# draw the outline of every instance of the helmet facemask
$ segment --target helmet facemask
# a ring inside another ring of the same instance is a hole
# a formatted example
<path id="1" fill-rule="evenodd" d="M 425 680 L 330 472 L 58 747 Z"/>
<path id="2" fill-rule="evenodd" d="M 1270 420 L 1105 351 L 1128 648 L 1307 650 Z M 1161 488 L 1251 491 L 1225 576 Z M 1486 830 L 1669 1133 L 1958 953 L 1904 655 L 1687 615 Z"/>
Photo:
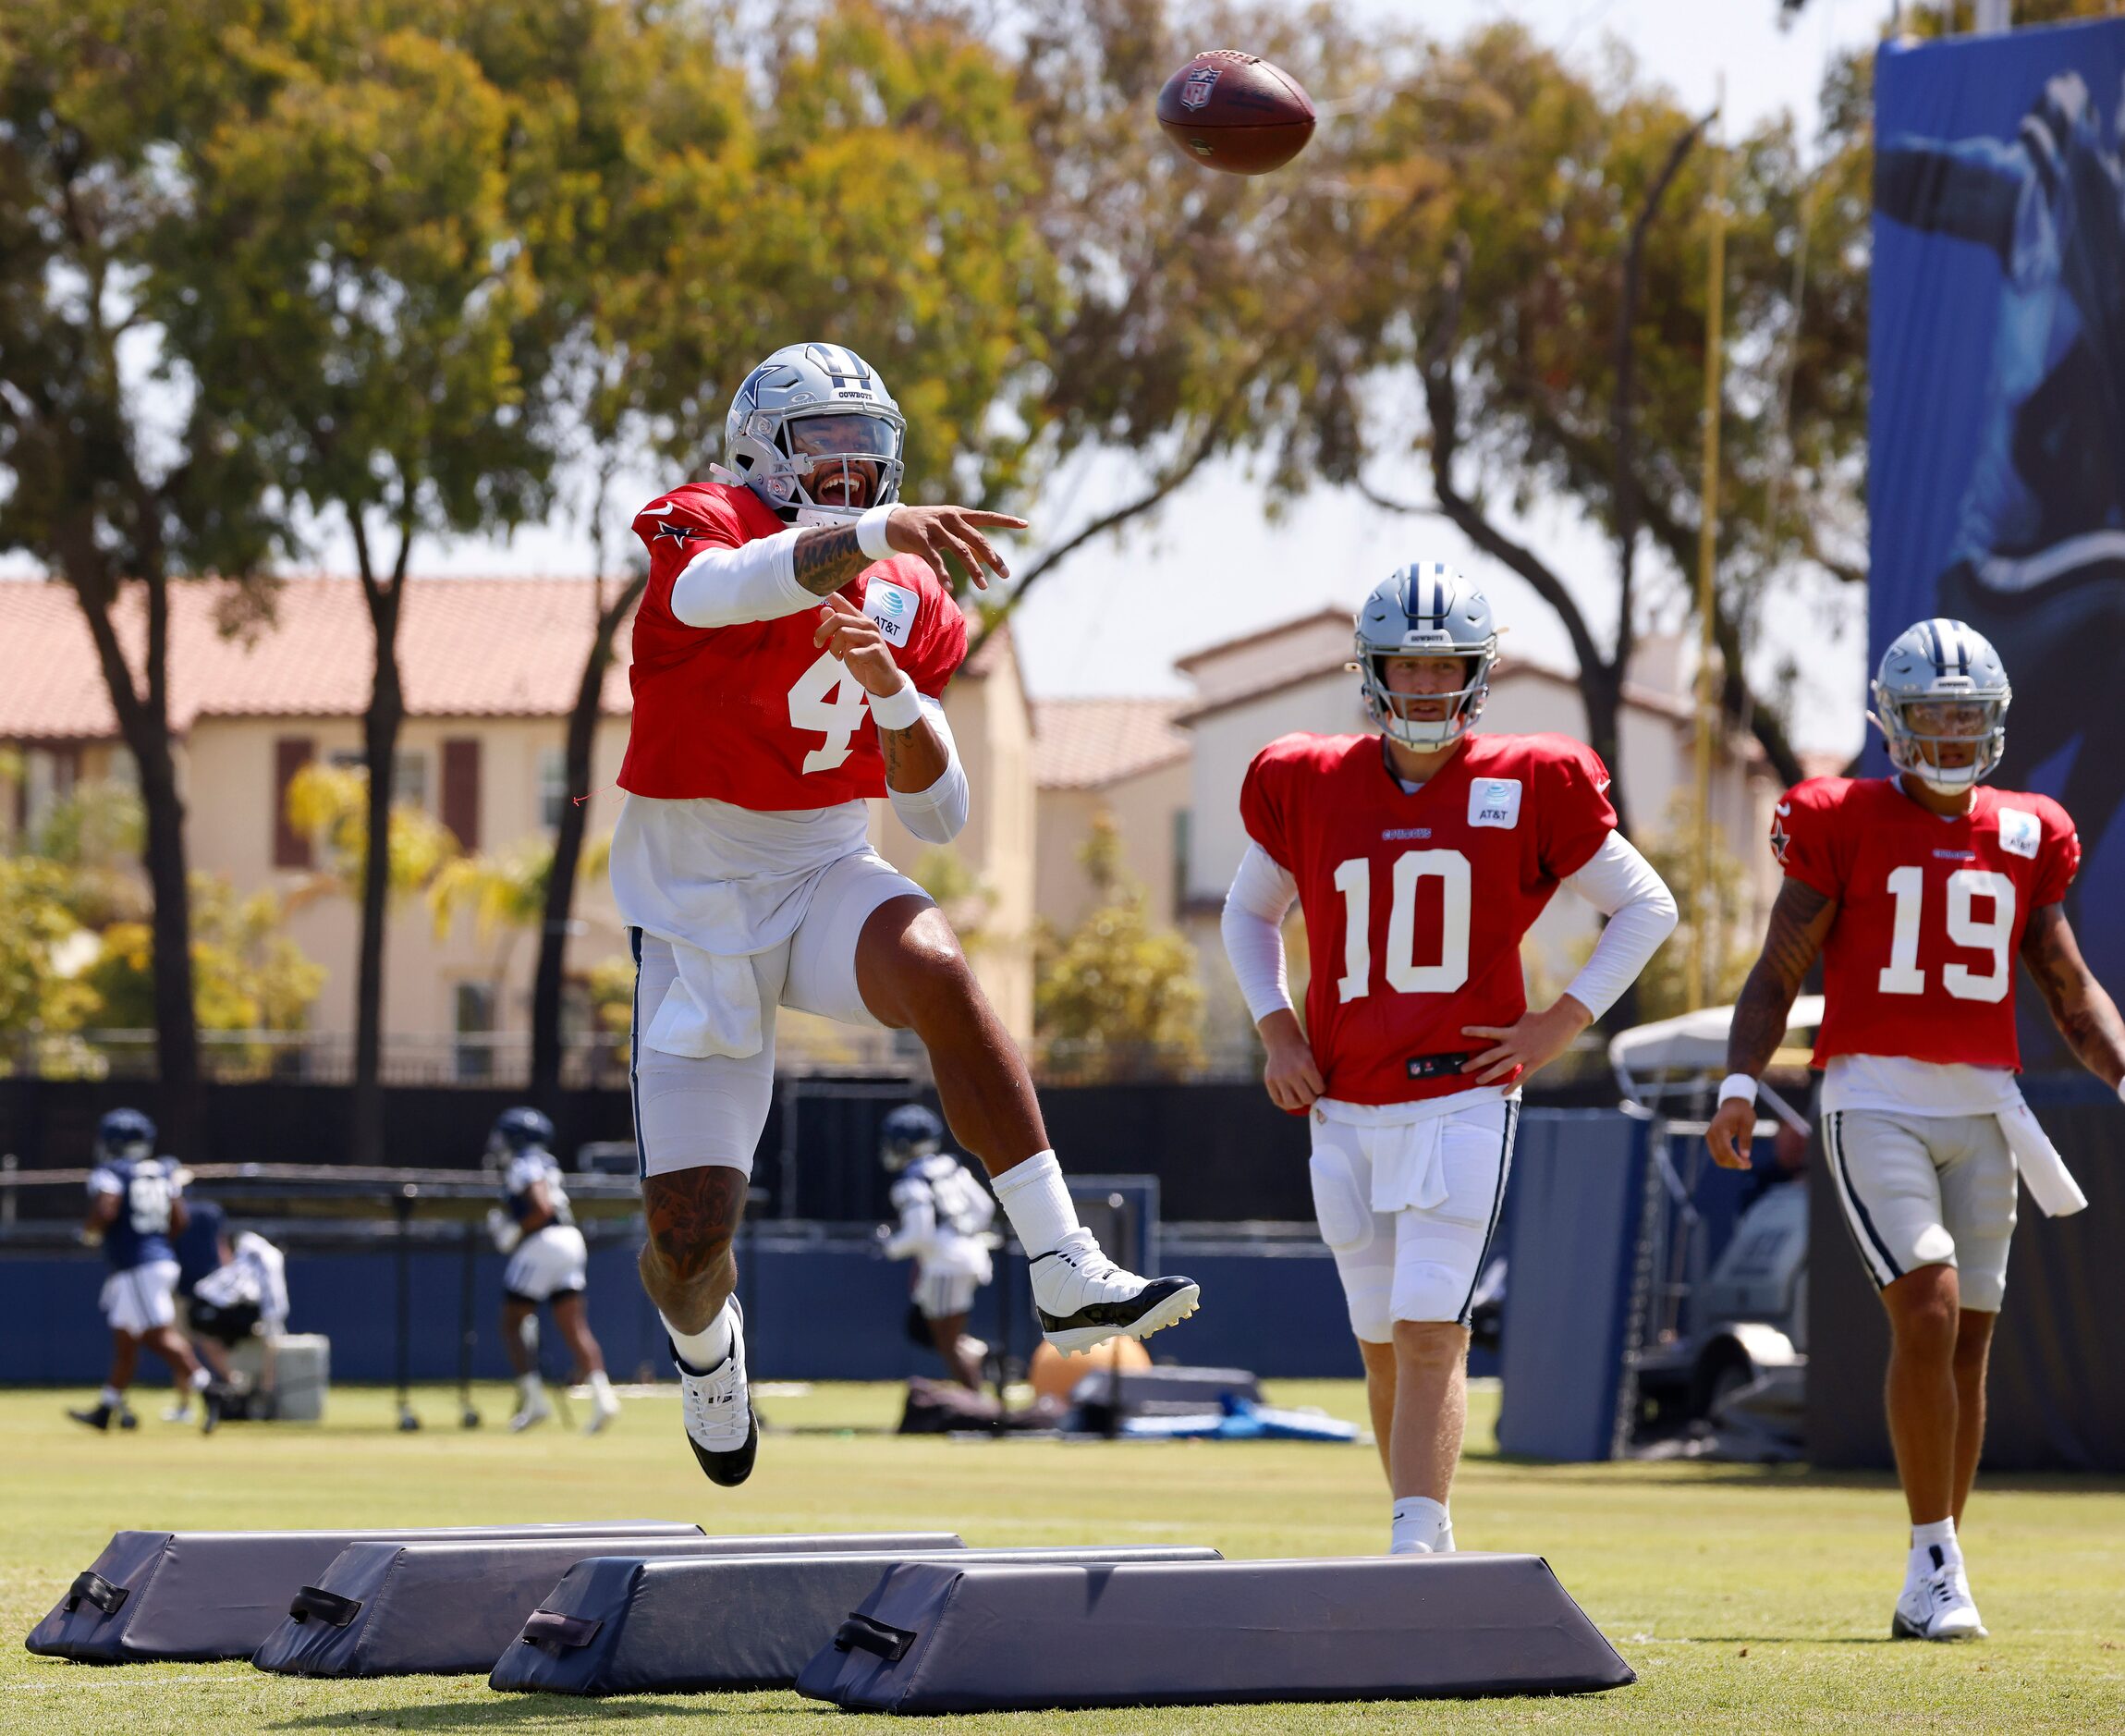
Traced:
<path id="1" fill-rule="evenodd" d="M 2004 690 L 1948 691 L 1933 694 L 1891 696 L 1878 681 L 1875 684 L 1875 709 L 1868 715 L 1883 732 L 1891 766 L 1940 794 L 1954 794 L 1972 789 L 1997 768 L 2004 755 L 2006 716 L 2011 695 Z M 1965 749 L 1972 753 L 1967 764 L 1943 764 L 1943 759 L 1959 757 Z"/>
<path id="2" fill-rule="evenodd" d="M 904 422 L 896 411 L 879 406 L 858 410 L 831 406 L 811 413 L 779 414 L 755 410 L 743 430 L 749 438 L 733 455 L 736 472 L 780 511 L 793 511 L 799 524 L 836 524 L 854 521 L 870 507 L 897 501 L 903 472 Z"/>
<path id="3" fill-rule="evenodd" d="M 1434 652 L 1419 645 L 1386 652 L 1369 651 L 1361 639 L 1359 658 L 1353 666 L 1362 675 L 1366 715 L 1372 723 L 1392 740 L 1417 752 L 1433 752 L 1457 742 L 1473 727 L 1487 699 L 1490 675 L 1496 660 L 1495 639 L 1472 652 L 1446 643 Z M 1461 687 L 1442 692 L 1411 693 L 1395 691 L 1387 686 L 1386 666 L 1391 657 L 1456 656 L 1463 660 L 1467 679 Z M 1430 707 L 1444 703 L 1444 715 L 1435 720 L 1408 716 L 1408 709 L 1420 705 Z"/>

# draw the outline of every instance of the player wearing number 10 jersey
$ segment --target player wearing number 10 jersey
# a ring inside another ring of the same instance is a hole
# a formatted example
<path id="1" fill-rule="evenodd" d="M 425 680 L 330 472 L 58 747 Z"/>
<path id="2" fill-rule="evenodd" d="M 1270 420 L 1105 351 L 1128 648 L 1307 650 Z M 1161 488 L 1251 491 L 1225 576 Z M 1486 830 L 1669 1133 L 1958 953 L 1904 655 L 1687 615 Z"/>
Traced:
<path id="1" fill-rule="evenodd" d="M 915 837 L 943 844 L 966 823 L 970 793 L 938 697 L 966 651 L 965 623 L 944 583 L 947 553 L 980 584 L 1007 570 L 984 532 L 1023 522 L 994 512 L 898 505 L 904 423 L 895 401 L 862 359 L 835 344 L 778 349 L 741 383 L 726 421 L 727 475 L 666 494 L 636 517 L 652 567 L 633 630 L 633 715 L 611 862 L 614 892 L 638 958 L 630 1076 L 648 1231 L 641 1274 L 670 1335 L 688 1440 L 705 1474 L 727 1486 L 749 1476 L 757 1448 L 730 1246 L 773 1090 L 775 1010 L 788 1005 L 856 1024 L 912 1029 L 929 1050 L 946 1113 L 964 1147 L 982 1157 L 1032 1265 L 1033 1299 L 1046 1336 L 1066 1351 L 1157 1330 L 1194 1311 L 1197 1287 L 1182 1277 L 1144 1279 L 1114 1266 L 1078 1222 L 1021 1058 L 977 985 L 953 933 L 926 895 L 870 849 L 865 798 L 886 797 Z"/>
<path id="2" fill-rule="evenodd" d="M 1257 755 L 1241 787 L 1240 813 L 1251 841 L 1224 907 L 1225 945 L 1268 1053 L 1264 1082 L 1275 1103 L 1313 1119 L 1312 1186 L 1322 1235 L 1335 1256 L 1368 1375 L 1368 1396 L 1394 1501 L 1389 1547 L 1399 1554 L 1453 1547 L 1446 1504 L 1460 1443 L 1471 1298 L 1502 1204 L 1521 1080 L 1562 1051 L 1634 978 L 1676 923 L 1675 902 L 1643 858 L 1617 834 L 1606 768 L 1587 746 L 1559 735 L 1475 735 L 1496 652 L 1490 605 L 1473 583 L 1436 563 L 1404 567 L 1372 592 L 1355 622 L 1365 705 L 1380 734 L 1283 737 Z M 1569 885 L 1612 918 L 1585 969 L 1553 1008 L 1529 1011 L 1519 944 L 1560 885 Z M 1312 971 L 1302 1033 L 1286 991 L 1279 924 L 1295 898 L 1304 913 Z"/>
<path id="3" fill-rule="evenodd" d="M 2022 956 L 2075 1055 L 2115 1088 L 2125 1079 L 2125 1024 L 2082 960 L 2061 905 L 2081 859 L 2071 819 L 2048 797 L 1989 789 L 1981 781 L 2001 759 L 2011 687 L 1994 646 L 1964 623 L 1940 618 L 1914 625 L 1888 646 L 1873 690 L 1893 770 L 1887 779 L 1816 779 L 1796 786 L 1777 807 L 1770 844 L 1786 875 L 1765 945 L 1735 1010 L 1721 1101 L 1707 1135 L 1715 1158 L 1728 1167 L 1745 1165 L 1758 1075 L 1775 1052 L 1801 978 L 1820 954 L 1826 1004 L 1814 1060 L 1825 1072 L 1821 1101 L 1827 1167 L 1854 1241 L 1890 1316 L 1892 1345 L 1887 1389 L 1890 1431 L 1912 1526 L 1906 1578 L 1891 1623 L 1892 1637 L 1953 1641 L 1984 1635 L 1955 1534 L 1980 1457 L 1988 1344 L 2002 1298 L 2019 1168 L 2039 1204 L 2055 1216 L 2086 1204 L 2019 1093 L 2012 964 Z"/>

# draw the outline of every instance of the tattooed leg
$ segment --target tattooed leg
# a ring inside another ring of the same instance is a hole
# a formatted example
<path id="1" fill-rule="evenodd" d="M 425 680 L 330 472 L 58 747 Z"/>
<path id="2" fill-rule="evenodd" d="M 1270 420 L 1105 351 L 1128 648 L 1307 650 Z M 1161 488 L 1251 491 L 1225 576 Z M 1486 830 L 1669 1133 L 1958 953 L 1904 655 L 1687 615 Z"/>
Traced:
<path id="1" fill-rule="evenodd" d="M 736 1287 L 736 1265 L 730 1243 L 742 1215 L 748 1179 L 739 1169 L 723 1166 L 710 1166 L 648 1177 L 643 1187 L 649 1235 L 638 1263 L 644 1289 L 666 1320 L 681 1332 L 697 1333 L 706 1329 Z"/>

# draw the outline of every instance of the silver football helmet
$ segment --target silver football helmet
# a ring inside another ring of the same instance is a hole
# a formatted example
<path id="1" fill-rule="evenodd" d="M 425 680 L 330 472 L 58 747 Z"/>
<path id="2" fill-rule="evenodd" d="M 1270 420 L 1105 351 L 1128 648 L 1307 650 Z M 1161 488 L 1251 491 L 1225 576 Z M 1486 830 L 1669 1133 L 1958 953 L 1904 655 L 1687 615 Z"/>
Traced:
<path id="1" fill-rule="evenodd" d="M 1490 676 L 1497 658 L 1497 640 L 1490 603 L 1472 581 L 1440 562 L 1418 562 L 1401 568 L 1374 587 L 1355 617 L 1356 669 L 1361 673 L 1366 713 L 1372 723 L 1393 740 L 1416 750 L 1435 750 L 1458 740 L 1474 726 L 1487 698 Z M 1385 680 L 1385 660 L 1390 656 L 1453 655 L 1466 659 L 1467 679 L 1459 690 L 1419 696 L 1391 694 Z M 1443 718 L 1422 721 L 1405 715 L 1403 708 L 1416 699 L 1449 702 Z"/>
<path id="2" fill-rule="evenodd" d="M 1961 621 L 1936 617 L 1910 627 L 1888 645 L 1873 684 L 1871 718 L 1883 730 L 1891 764 L 1943 794 L 1972 788 L 1996 769 L 2004 754 L 2006 716 L 2012 691 L 2002 660 L 1987 639 Z M 1945 747 L 1976 747 L 1967 765 L 1944 765 L 1926 752 L 1929 743 L 1936 755 Z"/>
<path id="3" fill-rule="evenodd" d="M 837 344 L 810 343 L 781 348 L 751 372 L 734 397 L 726 422 L 726 464 L 740 482 L 753 488 L 766 505 L 793 524 L 836 524 L 852 521 L 867 507 L 897 501 L 903 472 L 905 419 L 881 380 L 862 359 Z"/>

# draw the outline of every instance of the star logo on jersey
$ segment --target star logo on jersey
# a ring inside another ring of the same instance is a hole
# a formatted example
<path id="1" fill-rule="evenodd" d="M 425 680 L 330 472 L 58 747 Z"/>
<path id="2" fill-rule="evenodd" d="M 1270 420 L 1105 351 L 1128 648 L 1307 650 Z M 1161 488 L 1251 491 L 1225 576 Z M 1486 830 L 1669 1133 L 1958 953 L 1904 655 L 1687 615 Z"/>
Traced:
<path id="1" fill-rule="evenodd" d="M 1776 818 L 1769 835 L 1769 841 L 1776 860 L 1782 867 L 1785 863 L 1790 837 L 1784 825 L 1782 818 Z M 1787 811 L 1782 804 L 1777 811 L 1781 815 Z"/>
<path id="2" fill-rule="evenodd" d="M 705 534 L 699 527 L 668 521 L 658 527 L 651 539 L 653 545 L 655 541 L 669 539 L 678 543 L 682 548 L 693 538 Z"/>

